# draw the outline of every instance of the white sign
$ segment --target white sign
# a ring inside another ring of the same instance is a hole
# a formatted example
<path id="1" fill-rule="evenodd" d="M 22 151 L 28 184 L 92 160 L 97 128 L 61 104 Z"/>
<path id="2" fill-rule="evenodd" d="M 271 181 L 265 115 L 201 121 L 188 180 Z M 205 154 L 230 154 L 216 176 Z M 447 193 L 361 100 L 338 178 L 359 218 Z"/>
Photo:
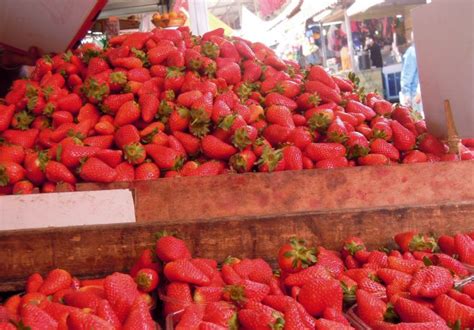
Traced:
<path id="1" fill-rule="evenodd" d="M 30 229 L 35 228 L 58 227 L 135 222 L 135 213 L 133 200 L 131 190 L 119 189 L 117 190 L 111 190 L 76 192 L 48 193 L 40 194 L 0 196 L 0 230 Z"/>

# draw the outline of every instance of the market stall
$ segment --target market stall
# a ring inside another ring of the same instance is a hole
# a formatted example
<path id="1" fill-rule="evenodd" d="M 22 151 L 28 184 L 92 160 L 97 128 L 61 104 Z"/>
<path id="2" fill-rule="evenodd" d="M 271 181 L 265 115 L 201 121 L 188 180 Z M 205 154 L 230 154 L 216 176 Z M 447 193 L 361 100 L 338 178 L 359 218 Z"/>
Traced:
<path id="1" fill-rule="evenodd" d="M 180 2 L 183 12 L 174 11 L 171 2 L 139 12 L 113 1 L 101 15 L 152 14 L 153 30 L 108 35 L 106 46 L 81 41 L 75 46 L 38 59 L 28 78 L 15 80 L 0 103 L 0 296 L 0 330 L 21 327 L 56 329 L 264 329 L 365 329 L 474 327 L 474 176 L 474 141 L 468 130 L 457 131 L 452 116 L 462 110 L 445 101 L 447 136 L 435 136 L 411 108 L 389 103 L 375 86 L 373 73 L 367 71 L 349 75 L 333 74 L 318 64 L 304 68 L 295 62 L 277 57 L 273 35 L 298 35 L 285 19 L 304 27 L 310 17 L 329 8 L 337 10 L 339 3 L 327 1 L 316 10 L 313 3 L 272 1 L 272 5 L 253 2 L 252 15 L 274 27 L 270 45 L 237 36 L 240 24 L 232 6 L 226 9 L 213 2 L 209 12 L 205 2 Z M 236 36 L 227 36 L 223 27 L 196 36 L 190 29 L 207 29 L 211 12 Z M 170 26 L 169 22 L 181 17 L 184 23 Z M 94 6 L 90 16 L 96 16 L 101 9 Z M 198 12 L 207 18 L 197 23 Z M 95 22 L 89 18 L 85 31 Z M 348 18 L 348 2 L 343 4 Z"/>

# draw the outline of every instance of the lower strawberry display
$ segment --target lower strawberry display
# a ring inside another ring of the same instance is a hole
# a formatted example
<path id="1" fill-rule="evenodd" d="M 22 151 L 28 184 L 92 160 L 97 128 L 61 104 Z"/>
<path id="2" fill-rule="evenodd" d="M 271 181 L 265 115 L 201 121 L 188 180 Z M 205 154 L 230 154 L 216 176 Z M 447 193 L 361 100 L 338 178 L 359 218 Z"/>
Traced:
<path id="1" fill-rule="evenodd" d="M 161 321 L 169 329 L 299 329 L 448 329 L 454 327 L 461 329 L 474 327 L 474 277 L 469 269 L 474 265 L 474 233 L 434 236 L 414 232 L 405 232 L 394 236 L 399 249 L 368 250 L 361 238 L 351 237 L 345 240 L 340 251 L 328 250 L 321 246 L 310 247 L 302 239 L 293 238 L 281 247 L 277 258 L 278 272 L 262 258 L 253 259 L 229 257 L 220 265 L 213 259 L 193 258 L 185 242 L 166 233 L 159 235 L 154 249 L 144 249 L 128 274 L 114 273 L 104 278 L 79 280 L 63 269 L 54 269 L 44 277 L 36 272 L 28 278 L 24 293 L 11 296 L 0 307 L 0 329 L 145 329 L 159 329 Z"/>

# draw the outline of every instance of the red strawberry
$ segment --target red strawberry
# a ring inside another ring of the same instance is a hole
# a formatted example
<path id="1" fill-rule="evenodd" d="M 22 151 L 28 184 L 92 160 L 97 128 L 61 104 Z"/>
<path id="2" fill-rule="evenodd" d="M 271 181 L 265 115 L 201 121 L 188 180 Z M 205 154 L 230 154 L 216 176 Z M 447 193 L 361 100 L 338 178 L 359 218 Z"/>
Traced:
<path id="1" fill-rule="evenodd" d="M 397 121 L 393 120 L 391 123 L 391 128 L 392 128 L 394 144 L 397 149 L 401 151 L 406 151 L 410 150 L 415 146 L 416 140 L 415 135 Z"/>
<path id="2" fill-rule="evenodd" d="M 208 285 L 210 283 L 210 279 L 196 267 L 187 259 L 177 259 L 166 264 L 164 269 L 164 273 L 166 277 L 169 281 L 177 281 L 204 286 Z"/>
<path id="3" fill-rule="evenodd" d="M 323 318 L 328 320 L 338 322 L 347 326 L 350 326 L 350 324 L 342 312 L 334 308 L 326 308 L 323 313 Z"/>
<path id="4" fill-rule="evenodd" d="M 12 104 L 7 106 L 7 105 L 0 104 L 0 132 L 4 131 L 9 127 L 14 115 L 15 111 L 15 106 Z"/>
<path id="5" fill-rule="evenodd" d="M 334 121 L 330 124 L 327 130 L 327 135 L 328 139 L 330 142 L 343 143 L 347 140 L 347 137 L 348 131 L 341 119 L 337 116 Z"/>
<path id="6" fill-rule="evenodd" d="M 418 163 L 427 162 L 428 160 L 426 154 L 418 150 L 413 150 L 411 151 L 410 151 L 404 156 L 403 161 L 404 164 L 414 163 Z"/>
<path id="7" fill-rule="evenodd" d="M 258 302 L 262 301 L 264 297 L 268 295 L 270 290 L 269 286 L 265 284 L 256 282 L 249 280 L 242 280 L 239 284 L 229 285 L 224 288 L 224 299 L 243 305 L 252 302 Z"/>
<path id="8" fill-rule="evenodd" d="M 202 149 L 205 155 L 211 158 L 216 159 L 220 159 L 225 160 L 229 158 L 238 151 L 231 145 L 226 143 L 211 135 L 206 135 L 202 140 Z"/>
<path id="9" fill-rule="evenodd" d="M 86 146 L 74 145 L 66 145 L 62 148 L 62 152 L 60 157 L 61 163 L 65 165 L 69 168 L 73 168 L 79 165 L 82 159 L 93 156 L 100 150 L 99 148 Z"/>
<path id="10" fill-rule="evenodd" d="M 389 164 L 389 158 L 386 156 L 382 154 L 369 154 L 365 156 L 363 156 L 358 158 L 358 163 L 361 165 L 369 166 L 376 165 L 385 165 Z"/>
<path id="11" fill-rule="evenodd" d="M 384 155 L 392 160 L 398 161 L 400 157 L 400 154 L 398 150 L 391 144 L 385 140 L 380 138 L 376 138 L 378 139 L 373 140 L 370 145 L 370 149 L 371 153 L 376 154 L 380 154 Z"/>
<path id="12" fill-rule="evenodd" d="M 438 239 L 438 245 L 442 252 L 450 256 L 454 255 L 456 253 L 454 239 L 452 236 L 445 235 L 441 235 Z"/>
<path id="13" fill-rule="evenodd" d="M 174 261 L 180 259 L 191 259 L 191 254 L 184 241 L 170 235 L 166 231 L 158 234 L 159 237 L 156 243 L 156 254 L 162 261 L 167 262 Z"/>
<path id="14" fill-rule="evenodd" d="M 148 144 L 144 146 L 147 154 L 151 156 L 160 169 L 178 169 L 182 167 L 184 159 L 183 159 L 182 155 L 175 150 L 171 148 L 155 144 Z"/>
<path id="15" fill-rule="evenodd" d="M 412 276 L 411 276 L 404 272 L 393 269 L 387 268 L 382 268 L 377 270 L 377 277 L 379 278 L 387 285 L 394 283 L 396 281 L 400 283 L 403 283 L 407 285 L 411 282 Z"/>
<path id="16" fill-rule="evenodd" d="M 147 162 L 145 162 L 137 167 L 135 170 L 135 180 L 155 180 L 159 178 L 160 176 L 160 171 L 157 165 L 153 163 Z"/>
<path id="17" fill-rule="evenodd" d="M 65 289 L 71 286 L 72 280 L 71 275 L 67 271 L 60 269 L 56 269 L 49 272 L 40 288 L 39 288 L 38 292 L 42 293 L 46 295 L 50 295 L 62 289 Z"/>
<path id="18" fill-rule="evenodd" d="M 141 111 L 140 107 L 136 102 L 132 101 L 127 101 L 121 105 L 116 114 L 114 121 L 114 125 L 119 127 L 124 125 L 133 123 L 134 122 L 140 118 L 140 115 Z"/>
<path id="19" fill-rule="evenodd" d="M 76 179 L 73 174 L 64 164 L 51 160 L 46 163 L 45 172 L 46 178 L 50 181 L 58 183 L 59 182 L 64 182 L 72 184 L 76 184 Z"/>
<path id="20" fill-rule="evenodd" d="M 395 235 L 394 239 L 395 241 L 403 252 L 412 251 L 416 251 L 433 252 L 437 247 L 436 241 L 432 236 L 420 234 L 416 232 L 411 231 L 409 232 L 405 232 Z"/>
<path id="21" fill-rule="evenodd" d="M 221 78 L 225 80 L 226 81 L 228 85 L 234 85 L 238 83 L 241 79 L 241 71 L 239 65 L 235 63 L 230 63 L 224 66 L 220 67 L 219 67 L 216 73 L 217 78 Z"/>
<path id="22" fill-rule="evenodd" d="M 417 323 L 422 322 L 443 322 L 442 318 L 429 308 L 423 305 L 411 300 L 404 298 L 400 297 L 394 304 L 395 310 L 400 317 L 403 322 L 413 322 Z"/>
<path id="23" fill-rule="evenodd" d="M 448 324 L 453 325 L 458 324 L 460 329 L 470 328 L 474 327 L 474 308 L 461 304 L 444 293 L 436 298 L 434 306 L 436 313 L 444 319 Z"/>
<path id="24" fill-rule="evenodd" d="M 25 170 L 20 164 L 9 161 L 0 161 L 0 187 L 4 187 L 10 184 L 12 185 L 22 180 L 25 176 Z"/>
<path id="25" fill-rule="evenodd" d="M 143 292 L 150 292 L 156 289 L 157 286 L 159 282 L 159 278 L 157 272 L 153 269 L 147 268 L 143 268 L 139 270 L 135 276 L 135 282 L 137 283 L 138 289 L 142 291 Z"/>
<path id="26" fill-rule="evenodd" d="M 298 310 L 295 302 L 295 304 L 288 304 L 288 305 L 284 312 L 285 325 L 285 329 L 292 330 L 304 330 L 311 329 L 307 327 L 302 319 Z"/>
<path id="27" fill-rule="evenodd" d="M 125 103 L 129 101 L 133 101 L 134 97 L 135 96 L 131 93 L 127 93 L 123 94 L 115 94 L 107 96 L 103 102 L 101 108 L 103 112 L 108 113 L 117 113 L 120 107 Z"/>
<path id="28" fill-rule="evenodd" d="M 139 329 L 148 330 L 152 330 L 156 329 L 156 325 L 151 316 L 149 309 L 149 307 L 146 302 L 141 296 L 136 298 L 124 323 L 122 329 L 127 330 Z"/>
<path id="29" fill-rule="evenodd" d="M 32 304 L 24 304 L 21 309 L 21 316 L 22 324 L 32 329 L 57 329 L 58 325 L 57 321 L 53 319 L 50 315 L 41 309 L 37 306 Z"/>
<path id="30" fill-rule="evenodd" d="M 73 292 L 66 293 L 63 298 L 64 303 L 70 306 L 81 308 L 87 308 L 92 309 L 94 312 L 102 300 L 96 293 L 85 291 L 71 291 Z"/>
<path id="31" fill-rule="evenodd" d="M 393 323 L 379 321 L 374 324 L 374 329 L 381 330 L 429 330 L 433 329 L 446 330 L 450 329 L 445 322 L 429 322 L 411 323 L 403 322 L 395 324 Z"/>
<path id="32" fill-rule="evenodd" d="M 368 278 L 362 278 L 358 283 L 358 287 L 363 290 L 372 294 L 375 294 L 379 296 L 382 296 L 386 294 L 386 289 L 383 285 Z"/>
<path id="33" fill-rule="evenodd" d="M 83 140 L 84 145 L 86 145 L 100 148 L 101 149 L 110 149 L 113 143 L 114 137 L 113 135 L 103 135 L 101 136 L 92 136 L 88 137 Z"/>
<path id="34" fill-rule="evenodd" d="M 359 113 L 363 114 L 366 120 L 370 120 L 377 115 L 376 114 L 370 107 L 369 107 L 359 102 L 353 100 L 349 100 L 346 106 L 346 111 L 349 113 Z"/>
<path id="35" fill-rule="evenodd" d="M 91 182 L 101 182 L 108 183 L 112 182 L 116 179 L 117 175 L 117 171 L 98 158 L 92 157 L 86 160 L 82 166 L 80 171 L 80 175 L 83 180 Z"/>
<path id="36" fill-rule="evenodd" d="M 265 104 L 268 108 L 269 107 L 276 105 L 283 106 L 287 108 L 291 111 L 293 111 L 298 107 L 297 103 L 290 98 L 280 94 L 272 92 L 268 94 L 265 98 Z"/>
<path id="37" fill-rule="evenodd" d="M 334 329 L 345 330 L 350 330 L 355 328 L 352 327 L 342 323 L 321 318 L 316 321 L 316 329 L 321 330 L 330 330 Z"/>
<path id="38" fill-rule="evenodd" d="M 306 92 L 301 94 L 300 94 L 297 99 L 298 108 L 302 110 L 307 110 L 318 106 L 320 102 L 320 99 L 317 93 L 310 93 Z"/>
<path id="39" fill-rule="evenodd" d="M 283 148 L 282 152 L 283 154 L 283 158 L 285 162 L 285 169 L 288 170 L 302 170 L 303 166 L 302 153 L 300 149 L 294 146 L 288 146 Z"/>
<path id="40" fill-rule="evenodd" d="M 474 299 L 472 299 L 469 295 L 462 293 L 455 289 L 450 289 L 447 294 L 452 298 L 454 299 L 460 303 L 470 307 L 474 308 Z"/>
<path id="41" fill-rule="evenodd" d="M 140 140 L 140 135 L 137 129 L 134 125 L 129 124 L 121 127 L 117 130 L 114 136 L 115 144 L 121 149 L 127 145 L 133 144 L 134 143 L 138 143 Z"/>
<path id="42" fill-rule="evenodd" d="M 119 273 L 115 273 L 106 277 L 104 283 L 104 287 L 106 298 L 110 303 L 120 321 L 122 322 L 125 320 L 131 309 L 133 304 L 139 295 L 139 291 L 137 290 L 137 286 L 132 277 L 128 275 Z"/>
<path id="43" fill-rule="evenodd" d="M 78 310 L 73 310 L 69 315 L 67 321 L 67 325 L 68 329 L 80 330 L 91 329 L 96 329 L 111 330 L 115 328 L 111 324 L 99 317 L 95 315 Z"/>
<path id="44" fill-rule="evenodd" d="M 419 270 L 414 273 L 410 286 L 410 291 L 411 295 L 421 297 L 430 298 L 434 298 L 448 291 L 453 287 L 453 278 L 450 272 L 446 269 L 441 267 L 435 266 L 429 266 Z"/>
<path id="45" fill-rule="evenodd" d="M 136 143 L 129 144 L 123 147 L 124 159 L 125 159 L 130 163 L 136 165 L 140 164 L 144 162 L 146 157 L 146 153 L 144 147 L 141 143 L 138 142 Z"/>
<path id="46" fill-rule="evenodd" d="M 140 68 L 143 66 L 143 62 L 139 59 L 135 57 L 121 57 L 123 58 L 118 58 L 114 60 L 114 64 L 116 67 L 120 67 L 125 69 L 132 70 L 130 69 Z"/>
<path id="47" fill-rule="evenodd" d="M 250 172 L 252 169 L 257 159 L 256 155 L 250 150 L 244 150 L 230 157 L 229 163 L 232 168 L 239 173 Z"/>
<path id="48" fill-rule="evenodd" d="M 34 128 L 23 131 L 17 130 L 6 130 L 2 133 L 1 137 L 5 139 L 8 143 L 13 144 L 19 145 L 25 148 L 25 149 L 29 149 L 33 148 L 36 142 L 39 133 L 39 129 Z"/>
<path id="49" fill-rule="evenodd" d="M 302 150 L 304 150 L 307 145 L 312 142 L 313 142 L 313 137 L 310 132 L 308 128 L 304 127 L 296 127 L 290 134 L 288 138 L 288 142 L 293 144 L 297 147 Z"/>
<path id="50" fill-rule="evenodd" d="M 20 181 L 19 181 L 14 184 L 12 190 L 12 194 L 30 194 L 32 193 L 34 188 L 33 184 L 30 181 L 24 180 Z"/>
<path id="51" fill-rule="evenodd" d="M 169 299 L 165 300 L 164 313 L 166 315 L 182 310 L 193 302 L 190 287 L 188 283 L 176 282 L 172 282 L 166 286 L 166 295 Z"/>
<path id="52" fill-rule="evenodd" d="M 420 135 L 418 138 L 418 146 L 420 150 L 426 153 L 430 153 L 439 156 L 441 156 L 446 153 L 446 149 L 444 144 L 439 141 L 436 137 L 428 133 L 427 133 Z"/>
<path id="53" fill-rule="evenodd" d="M 141 116 L 144 122 L 150 123 L 153 120 L 155 116 L 158 111 L 158 109 L 160 102 L 157 96 L 153 94 L 142 94 L 139 99 L 139 103 L 141 110 Z"/>
<path id="54" fill-rule="evenodd" d="M 392 111 L 392 104 L 389 102 L 385 100 L 375 100 L 372 107 L 375 112 L 380 115 L 384 116 L 389 115 Z"/>
<path id="55" fill-rule="evenodd" d="M 307 145 L 304 151 L 305 155 L 311 159 L 316 162 L 321 160 L 328 159 L 345 156 L 346 148 L 342 144 L 338 143 L 311 143 Z"/>
<path id="56" fill-rule="evenodd" d="M 333 89 L 336 89 L 336 84 L 332 77 L 330 76 L 322 66 L 316 65 L 314 65 L 310 67 L 308 74 L 307 79 L 311 81 L 319 81 L 323 83 L 329 87 Z"/>
<path id="57" fill-rule="evenodd" d="M 357 307 L 357 315 L 366 323 L 370 326 L 373 326 L 376 322 L 384 320 L 384 315 L 386 311 L 387 307 L 385 303 L 379 298 L 372 294 L 360 289 L 356 291 Z"/>
<path id="58" fill-rule="evenodd" d="M 474 265 L 474 240 L 469 237 L 468 235 L 460 234 L 456 234 L 454 237 L 455 250 L 459 256 L 460 261 L 469 265 Z"/>
<path id="59" fill-rule="evenodd" d="M 372 130 L 372 138 L 376 138 L 374 139 L 380 138 L 386 140 L 384 141 L 389 141 L 392 139 L 393 133 L 389 123 L 378 121 L 380 122 L 377 122 L 371 126 Z"/>
<path id="60" fill-rule="evenodd" d="M 269 123 L 276 124 L 286 127 L 293 128 L 295 127 L 292 116 L 290 111 L 286 106 L 276 105 L 272 105 L 267 108 L 266 113 L 266 118 Z"/>
<path id="61" fill-rule="evenodd" d="M 273 146 L 277 146 L 280 144 L 287 142 L 292 130 L 291 128 L 275 124 L 271 124 L 264 129 L 263 134 L 264 138 Z"/>
<path id="62" fill-rule="evenodd" d="M 196 303 L 202 304 L 204 303 L 208 304 L 214 302 L 218 302 L 222 300 L 223 291 L 223 287 L 199 287 L 195 289 L 193 299 Z"/>
<path id="63" fill-rule="evenodd" d="M 423 262 L 422 262 L 418 260 L 407 260 L 392 256 L 388 256 L 388 264 L 389 268 L 393 269 L 409 274 L 414 274 L 416 271 L 424 266 Z"/>
<path id="64" fill-rule="evenodd" d="M 320 316 L 326 308 L 334 308 L 339 311 L 342 310 L 343 293 L 339 281 L 319 278 L 316 278 L 302 285 L 298 298 L 298 300 L 312 316 Z"/>
<path id="65" fill-rule="evenodd" d="M 333 278 L 327 269 L 322 266 L 318 265 L 314 265 L 300 271 L 296 273 L 292 274 L 285 278 L 284 284 L 288 286 L 301 286 L 308 282 L 318 278 L 329 279 Z"/>

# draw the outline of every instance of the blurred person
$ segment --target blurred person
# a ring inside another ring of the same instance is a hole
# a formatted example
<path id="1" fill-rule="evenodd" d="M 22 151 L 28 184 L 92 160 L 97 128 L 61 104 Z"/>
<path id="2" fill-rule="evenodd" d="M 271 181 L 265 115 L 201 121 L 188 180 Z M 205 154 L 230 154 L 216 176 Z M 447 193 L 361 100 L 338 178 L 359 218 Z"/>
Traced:
<path id="1" fill-rule="evenodd" d="M 419 89 L 419 78 L 416 58 L 415 43 L 414 45 L 413 31 L 411 37 L 412 42 L 409 48 L 405 52 L 403 56 L 403 65 L 402 67 L 400 84 L 401 84 L 400 98 L 400 102 L 402 105 L 414 107 L 415 109 L 419 111 L 417 104 L 421 105 L 421 97 L 419 103 L 414 102 Z"/>
<path id="2" fill-rule="evenodd" d="M 366 40 L 365 50 L 368 50 L 370 53 L 370 57 L 372 65 L 373 66 L 379 68 L 383 67 L 383 62 L 382 57 L 381 50 L 380 46 L 376 43 L 372 37 L 367 37 Z"/>
<path id="3" fill-rule="evenodd" d="M 347 39 L 344 38 L 342 41 L 342 47 L 340 51 L 341 65 L 343 71 L 348 70 L 352 70 L 352 65 L 350 56 L 349 47 L 348 49 Z"/>

